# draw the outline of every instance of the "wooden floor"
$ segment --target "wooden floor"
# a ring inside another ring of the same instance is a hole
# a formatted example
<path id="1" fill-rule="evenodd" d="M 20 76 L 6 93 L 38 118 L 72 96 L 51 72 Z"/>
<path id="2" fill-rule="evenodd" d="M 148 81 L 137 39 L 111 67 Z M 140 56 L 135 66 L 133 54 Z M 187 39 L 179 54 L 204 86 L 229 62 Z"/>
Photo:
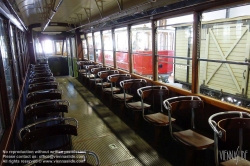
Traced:
<path id="1" fill-rule="evenodd" d="M 98 156 L 100 161 L 100 165 L 105 166 L 113 165 L 118 166 L 138 166 L 143 165 L 156 166 L 185 165 L 185 155 L 184 150 L 179 145 L 172 141 L 168 134 L 168 128 L 163 129 L 162 137 L 159 148 L 154 148 L 150 146 L 154 139 L 154 128 L 143 121 L 139 129 L 135 130 L 133 129 L 133 116 L 129 112 L 123 117 L 119 117 L 119 107 L 117 103 L 111 106 L 108 105 L 109 101 L 108 99 L 101 101 L 101 97 L 100 92 L 94 93 L 89 87 L 85 87 L 77 78 L 69 77 L 56 77 L 58 83 L 59 81 L 60 87 L 63 91 L 63 98 L 70 102 L 69 112 L 64 116 L 76 118 L 79 121 L 78 136 L 72 136 L 74 150 L 89 150 L 95 152 Z M 207 155 L 207 150 L 197 155 L 198 165 L 211 165 L 213 159 L 210 158 L 211 155 Z"/>

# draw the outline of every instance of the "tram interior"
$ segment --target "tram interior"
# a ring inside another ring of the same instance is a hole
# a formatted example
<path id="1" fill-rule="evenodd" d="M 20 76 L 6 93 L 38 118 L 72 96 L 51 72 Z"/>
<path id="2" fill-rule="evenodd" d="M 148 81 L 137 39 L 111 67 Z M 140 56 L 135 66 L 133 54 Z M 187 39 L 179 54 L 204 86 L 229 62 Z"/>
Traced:
<path id="1" fill-rule="evenodd" d="M 74 154 L 63 162 L 91 165 L 116 166 L 135 165 L 167 165 L 171 166 L 188 165 L 250 165 L 250 70 L 250 29 L 250 2 L 246 0 L 235 1 L 191 0 L 136 0 L 28 0 L 0 0 L 0 70 L 0 111 L 1 165 L 36 165 L 48 163 L 57 165 L 72 152 Z M 19 153 L 21 157 L 10 158 L 12 152 Z"/>

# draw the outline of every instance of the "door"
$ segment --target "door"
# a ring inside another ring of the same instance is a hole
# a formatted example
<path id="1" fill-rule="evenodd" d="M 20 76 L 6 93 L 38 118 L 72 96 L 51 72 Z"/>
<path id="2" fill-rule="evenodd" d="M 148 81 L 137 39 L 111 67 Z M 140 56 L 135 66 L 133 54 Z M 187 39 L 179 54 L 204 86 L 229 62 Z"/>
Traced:
<path id="1" fill-rule="evenodd" d="M 229 22 L 222 25 L 217 24 L 206 26 L 209 27 L 202 30 L 206 30 L 206 40 L 203 44 L 205 50 L 204 59 L 210 59 L 220 61 L 243 62 L 247 59 L 249 59 L 249 43 L 250 43 L 249 25 L 245 25 L 242 23 L 232 23 Z M 224 63 L 204 62 L 204 65 L 202 65 L 201 72 L 203 72 L 203 81 L 204 85 L 216 90 L 233 94 L 238 94 L 245 95 L 250 94 L 247 90 L 248 78 L 248 66 L 244 65 Z"/>

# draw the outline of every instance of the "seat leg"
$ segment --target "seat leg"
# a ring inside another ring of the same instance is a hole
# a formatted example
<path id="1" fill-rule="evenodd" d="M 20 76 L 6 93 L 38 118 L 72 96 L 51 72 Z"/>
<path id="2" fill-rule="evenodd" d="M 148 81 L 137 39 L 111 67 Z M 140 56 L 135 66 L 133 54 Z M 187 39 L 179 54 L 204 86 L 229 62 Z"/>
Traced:
<path id="1" fill-rule="evenodd" d="M 153 147 L 157 148 L 159 145 L 160 140 L 160 136 L 162 128 L 163 127 L 157 126 L 155 126 L 154 129 L 155 130 L 154 133 L 154 140 Z"/>
<path id="2" fill-rule="evenodd" d="M 190 149 L 186 148 L 185 164 L 187 166 L 193 166 L 194 164 L 194 158 L 195 150 L 194 149 Z"/>
<path id="3" fill-rule="evenodd" d="M 125 116 L 125 111 L 124 102 L 122 101 L 120 101 L 120 116 L 123 117 Z"/>
<path id="4" fill-rule="evenodd" d="M 134 111 L 134 129 L 139 129 L 139 128 L 141 117 L 142 112 L 140 111 Z"/>

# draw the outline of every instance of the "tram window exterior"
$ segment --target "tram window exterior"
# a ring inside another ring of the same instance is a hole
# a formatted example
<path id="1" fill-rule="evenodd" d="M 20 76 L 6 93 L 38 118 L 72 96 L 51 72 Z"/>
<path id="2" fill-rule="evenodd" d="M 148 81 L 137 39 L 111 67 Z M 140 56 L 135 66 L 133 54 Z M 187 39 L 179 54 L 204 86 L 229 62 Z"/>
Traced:
<path id="1" fill-rule="evenodd" d="M 113 43 L 111 30 L 106 30 L 108 31 L 103 31 L 103 35 L 104 51 L 104 56 L 105 64 L 107 65 L 114 66 L 113 55 Z"/>
<path id="2" fill-rule="evenodd" d="M 133 72 L 140 75 L 147 77 L 152 78 L 153 73 L 152 60 L 152 30 L 150 22 L 145 24 L 142 24 L 133 26 L 131 27 L 132 31 L 132 47 L 133 67 Z"/>
<path id="3" fill-rule="evenodd" d="M 193 15 L 186 15 L 167 19 L 159 20 L 157 23 L 157 46 L 158 66 L 158 70 L 159 80 L 166 83 L 189 90 L 191 90 L 192 80 L 192 61 L 187 58 L 192 58 L 192 38 L 193 30 L 192 25 L 193 19 Z"/>
<path id="4" fill-rule="evenodd" d="M 102 63 L 103 62 L 101 54 L 102 50 L 101 52 L 101 37 L 100 32 L 95 32 L 94 35 L 95 41 L 94 39 L 95 43 L 95 47 L 96 61 L 100 63 Z"/>
<path id="5" fill-rule="evenodd" d="M 94 61 L 94 55 L 93 40 L 92 33 L 88 33 L 87 36 L 88 46 L 89 60 L 90 60 Z"/>
<path id="6" fill-rule="evenodd" d="M 9 52 L 8 46 L 7 43 L 8 43 L 7 38 L 8 34 L 5 30 L 4 24 L 2 19 L 0 19 L 0 36 L 1 36 L 0 40 L 0 44 L 1 54 L 4 71 L 5 78 L 8 98 L 9 104 L 9 109 L 11 113 L 13 112 L 14 100 L 14 94 L 12 73 L 11 66 L 9 62 L 10 58 L 9 56 L 11 55 Z"/>
<path id="7" fill-rule="evenodd" d="M 120 68 L 128 71 L 129 69 L 129 61 L 128 44 L 128 35 L 127 28 L 118 28 L 120 29 L 115 29 L 115 39 L 116 47 L 115 45 L 116 51 L 116 58 L 117 68 Z"/>
<path id="8" fill-rule="evenodd" d="M 88 59 L 87 48 L 87 42 L 84 38 L 82 41 L 83 54 L 84 58 L 84 59 Z"/>
<path id="9" fill-rule="evenodd" d="M 250 20 L 249 14 L 250 6 L 227 7 L 226 9 L 222 9 L 221 15 L 218 14 L 218 11 L 213 11 L 205 12 L 201 15 L 206 19 L 201 21 L 200 55 L 200 72 L 199 77 L 200 93 L 217 99 L 237 105 L 250 108 L 250 97 L 249 74 L 249 68 L 248 64 L 244 65 L 238 63 L 240 62 L 244 63 L 245 59 L 249 59 L 249 48 L 250 42 L 249 38 L 250 32 L 248 23 Z"/>

